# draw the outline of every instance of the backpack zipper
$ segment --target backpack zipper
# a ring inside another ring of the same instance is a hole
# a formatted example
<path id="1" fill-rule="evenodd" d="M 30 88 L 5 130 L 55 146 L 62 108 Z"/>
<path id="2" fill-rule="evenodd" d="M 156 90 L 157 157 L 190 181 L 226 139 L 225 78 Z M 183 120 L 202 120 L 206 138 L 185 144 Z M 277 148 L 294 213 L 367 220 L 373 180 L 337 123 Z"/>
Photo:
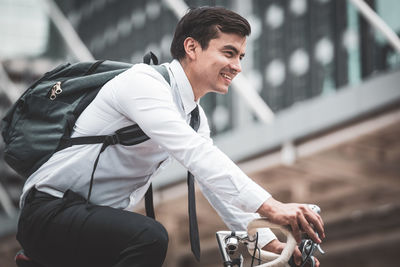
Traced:
<path id="1" fill-rule="evenodd" d="M 50 96 L 50 100 L 55 100 L 58 94 L 60 94 L 62 91 L 61 86 L 61 82 L 58 82 L 52 87 Z"/>

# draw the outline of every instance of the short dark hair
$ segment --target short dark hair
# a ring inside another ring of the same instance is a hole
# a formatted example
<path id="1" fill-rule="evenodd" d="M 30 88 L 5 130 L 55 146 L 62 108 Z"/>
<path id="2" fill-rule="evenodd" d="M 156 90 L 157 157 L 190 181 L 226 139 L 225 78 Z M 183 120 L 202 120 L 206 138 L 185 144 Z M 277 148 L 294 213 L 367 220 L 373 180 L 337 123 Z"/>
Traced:
<path id="1" fill-rule="evenodd" d="M 246 19 L 234 12 L 221 7 L 199 7 L 197 8 L 191 8 L 181 19 L 177 24 L 173 40 L 170 47 L 171 54 L 174 59 L 181 59 L 185 57 L 186 53 L 184 47 L 184 41 L 187 37 L 191 37 L 198 41 L 203 49 L 207 49 L 210 40 L 213 39 L 218 38 L 219 31 L 226 33 L 234 33 L 244 37 L 250 35 L 251 31 L 250 25 Z"/>

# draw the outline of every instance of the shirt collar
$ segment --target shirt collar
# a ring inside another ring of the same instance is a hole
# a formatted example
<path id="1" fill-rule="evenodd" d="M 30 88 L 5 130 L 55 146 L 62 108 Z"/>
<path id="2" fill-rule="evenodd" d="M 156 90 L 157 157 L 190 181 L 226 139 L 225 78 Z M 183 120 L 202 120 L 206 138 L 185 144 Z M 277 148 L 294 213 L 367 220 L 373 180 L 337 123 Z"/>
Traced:
<path id="1" fill-rule="evenodd" d="M 186 114 L 188 114 L 195 108 L 197 104 L 199 104 L 194 101 L 194 95 L 192 87 L 179 61 L 175 59 L 170 63 L 169 67 L 176 81 L 177 87 L 180 94 L 184 109 Z"/>

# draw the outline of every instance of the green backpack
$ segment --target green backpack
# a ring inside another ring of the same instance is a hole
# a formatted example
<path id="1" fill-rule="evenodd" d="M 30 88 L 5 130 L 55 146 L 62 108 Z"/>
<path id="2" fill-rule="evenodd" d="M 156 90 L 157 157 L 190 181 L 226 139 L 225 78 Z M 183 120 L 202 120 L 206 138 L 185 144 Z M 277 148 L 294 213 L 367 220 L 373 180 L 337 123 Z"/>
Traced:
<path id="1" fill-rule="evenodd" d="M 26 179 L 48 160 L 56 152 L 70 146 L 78 144 L 88 144 L 103 143 L 103 150 L 109 145 L 119 144 L 126 145 L 132 145 L 140 143 L 149 139 L 137 124 L 123 128 L 108 136 L 95 136 L 70 138 L 76 120 L 85 108 L 89 105 L 106 82 L 130 68 L 133 64 L 111 61 L 96 61 L 94 62 L 84 62 L 73 64 L 64 64 L 47 73 L 27 89 L 6 114 L 2 121 L 1 130 L 5 144 L 4 159 L 16 172 Z M 170 84 L 168 72 L 164 66 L 153 66 L 166 80 Z M 158 61 L 155 55 L 150 52 L 144 56 L 144 63 L 150 64 L 151 60 L 157 65 Z"/>

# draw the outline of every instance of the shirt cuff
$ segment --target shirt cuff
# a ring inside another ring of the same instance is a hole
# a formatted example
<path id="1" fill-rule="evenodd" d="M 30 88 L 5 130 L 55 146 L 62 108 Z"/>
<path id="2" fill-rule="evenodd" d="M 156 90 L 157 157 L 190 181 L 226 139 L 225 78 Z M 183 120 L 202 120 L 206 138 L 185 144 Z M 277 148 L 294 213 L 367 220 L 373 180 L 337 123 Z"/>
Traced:
<path id="1" fill-rule="evenodd" d="M 268 228 L 262 228 L 258 229 L 258 244 L 257 246 L 261 249 L 273 240 L 277 238 L 276 237 L 274 233 Z"/>
<path id="2" fill-rule="evenodd" d="M 274 233 L 268 228 L 259 228 L 257 229 L 258 235 L 257 247 L 261 249 L 269 243 L 275 239 L 277 239 Z M 249 243 L 249 247 L 250 249 L 254 249 L 255 244 L 253 243 Z"/>
<path id="3" fill-rule="evenodd" d="M 233 198 L 232 203 L 233 205 L 238 207 L 242 209 L 242 210 L 246 212 L 255 213 L 259 208 L 267 199 L 271 197 L 271 195 L 265 190 L 260 186 L 253 181 L 251 179 L 250 181 L 243 189 L 242 188 L 238 197 Z"/>

